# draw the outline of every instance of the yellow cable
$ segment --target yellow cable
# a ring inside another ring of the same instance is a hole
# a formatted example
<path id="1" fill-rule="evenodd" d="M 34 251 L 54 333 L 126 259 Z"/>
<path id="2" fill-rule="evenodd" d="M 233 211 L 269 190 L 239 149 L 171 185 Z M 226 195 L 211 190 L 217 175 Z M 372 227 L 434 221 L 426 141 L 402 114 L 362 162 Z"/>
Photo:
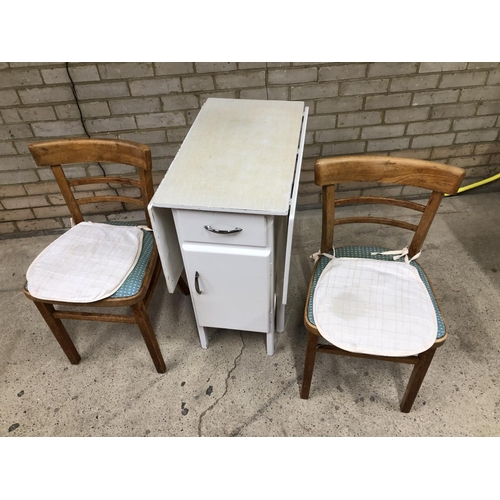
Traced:
<path id="1" fill-rule="evenodd" d="M 494 181 L 498 179 L 500 179 L 500 173 L 493 176 L 477 182 L 460 188 L 459 189 L 456 194 L 466 191 L 485 184 Z M 446 194 L 443 196 L 451 196 L 453 195 Z"/>

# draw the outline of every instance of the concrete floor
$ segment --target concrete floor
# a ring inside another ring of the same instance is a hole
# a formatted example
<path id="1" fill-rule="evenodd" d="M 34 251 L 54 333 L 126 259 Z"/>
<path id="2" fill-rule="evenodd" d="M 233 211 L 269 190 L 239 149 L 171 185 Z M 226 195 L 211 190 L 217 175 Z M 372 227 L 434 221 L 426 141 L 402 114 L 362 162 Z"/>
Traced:
<path id="1" fill-rule="evenodd" d="M 209 350 L 201 350 L 190 300 L 179 292 L 169 295 L 162 277 L 150 306 L 150 314 L 167 366 L 167 374 L 157 374 L 136 326 L 85 322 L 67 322 L 68 329 L 83 359 L 77 367 L 70 364 L 32 303 L 21 294 L 25 273 L 32 260 L 56 235 L 0 240 L 0 313 L 3 321 L 0 342 L 0 436 L 500 436 L 500 338 L 500 193 L 472 193 L 444 199 L 419 261 L 431 278 L 451 335 L 436 355 L 410 414 L 401 414 L 398 406 L 412 367 L 407 365 L 318 354 L 309 401 L 299 399 L 306 339 L 302 315 L 312 263 L 308 257 L 320 246 L 320 210 L 297 212 L 290 288 L 285 332 L 278 335 L 275 356 L 265 355 L 265 334 L 211 329 Z M 409 240 L 406 231 L 373 225 L 338 229 L 336 245 L 377 243 L 392 249 L 402 248 Z M 352 208 L 340 209 L 347 214 Z M 385 206 L 386 213 L 395 209 Z"/>

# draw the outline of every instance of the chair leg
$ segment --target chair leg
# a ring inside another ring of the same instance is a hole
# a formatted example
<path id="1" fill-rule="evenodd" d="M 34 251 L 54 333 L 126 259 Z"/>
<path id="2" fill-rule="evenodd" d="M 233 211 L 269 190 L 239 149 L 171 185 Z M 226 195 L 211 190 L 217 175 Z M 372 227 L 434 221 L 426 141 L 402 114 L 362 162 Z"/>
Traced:
<path id="1" fill-rule="evenodd" d="M 436 348 L 432 348 L 418 355 L 419 360 L 415 365 L 413 369 L 404 395 L 401 402 L 400 407 L 401 412 L 409 413 L 415 400 L 419 390 L 435 353 Z"/>
<path id="2" fill-rule="evenodd" d="M 73 364 L 77 364 L 80 362 L 81 358 L 68 333 L 60 319 L 54 317 L 55 307 L 51 304 L 35 301 L 34 303 L 38 309 L 60 345 L 69 360 Z"/>
<path id="3" fill-rule="evenodd" d="M 309 331 L 308 336 L 306 350 L 303 378 L 300 396 L 303 399 L 308 399 L 309 395 L 311 382 L 313 373 L 316 355 L 317 352 L 318 336 L 310 332 Z"/>
<path id="4" fill-rule="evenodd" d="M 158 373 L 166 373 L 166 366 L 160 350 L 160 348 L 155 335 L 144 303 L 140 302 L 131 306 L 135 318 L 153 361 Z"/>

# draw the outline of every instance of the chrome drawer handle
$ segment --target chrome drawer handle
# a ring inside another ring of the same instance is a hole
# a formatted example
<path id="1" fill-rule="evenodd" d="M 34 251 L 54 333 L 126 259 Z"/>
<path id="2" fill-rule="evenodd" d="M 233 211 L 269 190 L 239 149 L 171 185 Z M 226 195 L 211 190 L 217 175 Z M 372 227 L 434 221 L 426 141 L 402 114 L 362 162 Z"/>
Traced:
<path id="1" fill-rule="evenodd" d="M 205 229 L 211 232 L 219 234 L 230 234 L 237 233 L 242 231 L 242 228 L 236 227 L 235 229 L 229 230 L 224 230 L 212 228 L 210 225 L 204 225 Z"/>
<path id="2" fill-rule="evenodd" d="M 202 292 L 199 287 L 199 273 L 197 272 L 195 272 L 195 287 L 196 291 L 198 294 L 202 294 Z"/>

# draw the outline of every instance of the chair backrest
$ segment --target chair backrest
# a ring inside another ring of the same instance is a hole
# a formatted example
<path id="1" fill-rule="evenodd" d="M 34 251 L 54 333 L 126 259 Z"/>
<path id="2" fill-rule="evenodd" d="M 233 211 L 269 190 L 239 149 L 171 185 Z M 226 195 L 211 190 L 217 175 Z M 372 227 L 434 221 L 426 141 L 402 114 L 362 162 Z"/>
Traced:
<path id="1" fill-rule="evenodd" d="M 80 209 L 81 205 L 92 203 L 115 202 L 128 203 L 141 206 L 145 212 L 145 218 L 149 227 L 151 227 L 147 206 L 153 194 L 151 149 L 146 145 L 129 141 L 110 139 L 93 139 L 79 138 L 40 142 L 29 145 L 30 151 L 38 167 L 50 166 L 74 221 L 78 223 L 84 220 Z M 137 167 L 139 171 L 139 180 L 115 175 L 84 177 L 73 179 L 67 179 L 63 169 L 63 165 L 78 163 L 117 163 Z M 73 188 L 84 185 L 93 184 L 108 184 L 113 183 L 139 188 L 141 193 L 139 197 L 112 195 L 98 195 L 82 198 L 75 198 Z"/>
<path id="2" fill-rule="evenodd" d="M 390 225 L 414 231 L 414 235 L 409 248 L 409 257 L 417 254 L 421 248 L 444 194 L 456 194 L 465 175 L 465 171 L 460 168 L 428 161 L 384 156 L 345 156 L 343 157 L 331 157 L 318 159 L 315 163 L 315 183 L 322 187 L 322 203 L 323 207 L 321 251 L 326 252 L 333 247 L 334 225 L 353 223 L 374 223 Z M 392 198 L 369 196 L 352 197 L 335 200 L 335 185 L 343 182 L 377 182 L 412 186 L 427 189 L 431 191 L 426 205 L 411 201 Z M 407 208 L 422 213 L 419 224 L 415 225 L 401 220 L 371 216 L 361 217 L 352 217 L 335 219 L 335 206 L 358 204 L 384 204 Z"/>

